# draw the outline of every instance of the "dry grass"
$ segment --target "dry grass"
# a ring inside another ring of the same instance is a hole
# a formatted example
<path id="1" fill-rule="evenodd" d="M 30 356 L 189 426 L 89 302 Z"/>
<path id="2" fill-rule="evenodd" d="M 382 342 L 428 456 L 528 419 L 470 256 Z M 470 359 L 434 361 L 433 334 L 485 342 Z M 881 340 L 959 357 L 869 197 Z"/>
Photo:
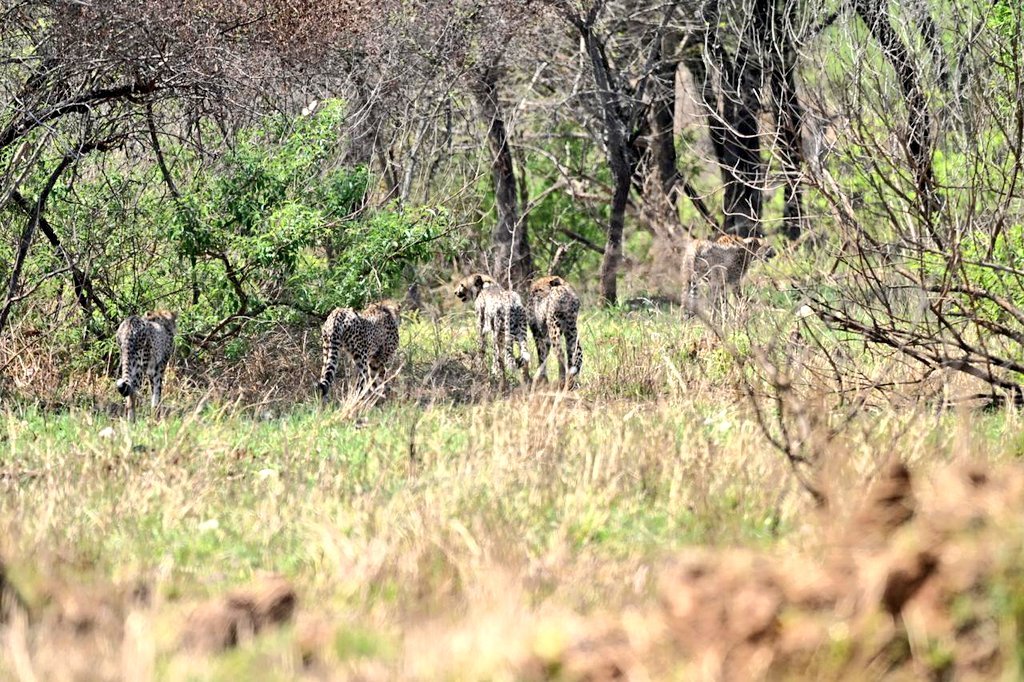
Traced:
<path id="1" fill-rule="evenodd" d="M 749 349 L 791 332 L 792 324 L 756 318 L 724 344 L 695 325 L 681 325 L 672 314 L 587 312 L 580 324 L 587 352 L 580 390 L 569 393 L 514 390 L 502 396 L 473 357 L 475 341 L 464 314 L 437 321 L 406 319 L 400 364 L 387 399 L 376 404 L 340 397 L 321 410 L 313 394 L 319 351 L 303 331 L 277 330 L 250 345 L 247 363 L 179 357 L 169 379 L 167 415 L 131 425 L 116 418 L 117 398 L 103 376 L 67 373 L 51 384 L 35 378 L 57 368 L 11 365 L 17 391 L 39 402 L 17 401 L 0 416 L 0 437 L 9 453 L 0 460 L 0 552 L 24 608 L 12 608 L 0 641 L 0 679 L 431 679 L 602 678 L 619 670 L 636 679 L 724 674 L 722 667 L 695 667 L 704 654 L 680 645 L 657 600 L 673 556 L 688 547 L 745 548 L 749 553 L 729 575 L 740 588 L 760 554 L 813 563 L 861 504 L 862 492 L 895 454 L 924 477 L 948 460 L 1004 461 L 1016 457 L 1021 445 L 1021 416 L 1012 410 L 987 415 L 942 411 L 905 393 L 899 410 L 866 390 L 853 417 L 827 384 L 829 362 L 811 347 L 792 369 L 798 385 L 791 400 L 814 406 L 816 420 L 803 418 L 818 459 L 811 474 L 830 499 L 827 511 L 818 510 L 793 479 L 789 464 L 769 442 L 742 391 L 744 380 L 763 392 Z M 180 646 L 197 609 L 266 572 L 283 577 L 296 591 L 295 615 L 278 626 L 259 629 L 227 607 L 209 607 L 212 621 L 235 624 L 237 647 L 218 655 Z M 858 659 L 839 650 L 824 658 L 802 657 L 800 671 L 857 670 Z M 889 360 L 864 357 L 859 371 L 898 378 L 910 370 Z M 936 651 L 914 644 L 914 665 Z"/>

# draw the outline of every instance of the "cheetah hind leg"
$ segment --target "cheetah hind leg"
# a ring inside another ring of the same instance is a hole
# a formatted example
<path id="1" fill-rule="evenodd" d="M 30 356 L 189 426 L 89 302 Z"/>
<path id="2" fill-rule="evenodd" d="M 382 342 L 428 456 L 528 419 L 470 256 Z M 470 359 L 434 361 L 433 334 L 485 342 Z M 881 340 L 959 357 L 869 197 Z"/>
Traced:
<path id="1" fill-rule="evenodd" d="M 533 380 L 534 384 L 541 383 L 547 383 L 546 368 L 547 359 L 550 349 L 550 343 L 547 337 L 547 331 L 534 331 L 534 337 L 537 354 L 537 368 L 534 374 Z"/>
<path id="2" fill-rule="evenodd" d="M 557 323 L 549 326 L 551 338 L 550 341 L 552 347 L 557 356 L 558 369 L 559 375 L 559 387 L 565 387 L 566 383 L 566 348 L 563 348 L 563 341 L 565 338 Z"/>
<path id="3" fill-rule="evenodd" d="M 529 361 L 530 359 L 526 335 L 522 334 L 521 336 L 513 334 L 511 330 L 507 330 L 505 334 L 504 343 L 504 357 L 506 364 L 509 368 L 517 368 L 521 370 L 524 385 L 529 386 L 531 383 L 531 377 L 529 369 Z M 517 346 L 519 351 L 519 356 L 517 357 L 514 351 Z"/>
<path id="4" fill-rule="evenodd" d="M 704 302 L 700 290 L 700 283 L 696 278 L 688 285 L 685 300 L 683 306 L 683 319 L 688 320 L 696 317 L 704 311 Z"/>
<path id="5" fill-rule="evenodd" d="M 389 391 L 389 386 L 386 381 L 385 370 L 385 364 L 383 360 L 380 356 L 375 355 L 370 360 L 370 376 L 372 384 L 374 388 L 375 395 L 381 398 L 385 398 Z"/>
<path id="6" fill-rule="evenodd" d="M 579 342 L 578 331 L 574 322 L 571 322 L 565 332 L 565 344 L 567 353 L 569 358 L 569 368 L 567 380 L 565 385 L 567 389 L 571 389 L 575 386 L 575 382 L 581 370 L 583 359 L 582 349 Z"/>
<path id="7" fill-rule="evenodd" d="M 492 373 L 497 374 L 499 381 L 499 389 L 504 392 L 507 388 L 507 368 L 508 360 L 512 359 L 511 346 L 511 340 L 508 334 L 504 332 L 496 332 L 494 335 L 494 349 L 492 363 Z"/>
<path id="8" fill-rule="evenodd" d="M 163 368 L 158 366 L 149 372 L 148 378 L 151 388 L 151 411 L 154 416 L 158 416 L 160 408 L 162 393 L 162 388 Z"/>
<path id="9" fill-rule="evenodd" d="M 486 356 L 487 336 L 489 332 L 487 328 L 484 313 L 480 309 L 477 314 L 478 330 L 478 337 L 479 341 L 478 348 L 477 357 L 481 371 L 486 370 Z"/>
<path id="10" fill-rule="evenodd" d="M 356 369 L 356 392 L 359 398 L 364 396 L 370 388 L 371 378 L 369 368 L 369 361 L 367 357 L 363 356 L 353 357 L 353 361 Z"/>

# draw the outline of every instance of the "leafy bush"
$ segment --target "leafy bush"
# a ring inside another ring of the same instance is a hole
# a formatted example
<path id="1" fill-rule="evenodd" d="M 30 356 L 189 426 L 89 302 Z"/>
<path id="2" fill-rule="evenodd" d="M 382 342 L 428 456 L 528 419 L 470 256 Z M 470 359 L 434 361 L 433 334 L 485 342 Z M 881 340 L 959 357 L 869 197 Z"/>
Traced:
<path id="1" fill-rule="evenodd" d="M 210 305 L 200 311 L 208 323 L 235 315 L 262 314 L 274 306 L 284 306 L 323 315 L 337 305 L 359 306 L 396 288 L 407 265 L 425 260 L 446 244 L 448 217 L 443 210 L 427 207 L 413 210 L 394 205 L 378 210 L 365 209 L 371 179 L 366 167 L 333 166 L 335 139 L 345 116 L 341 102 L 331 101 L 314 114 L 293 119 L 278 116 L 243 134 L 238 144 L 217 166 L 195 176 L 182 190 L 183 200 L 175 216 L 173 236 L 180 255 L 201 267 L 200 287 Z"/>
<path id="2" fill-rule="evenodd" d="M 449 214 L 439 207 L 368 206 L 373 180 L 367 167 L 340 165 L 338 137 L 346 116 L 341 101 L 327 101 L 314 113 L 297 117 L 275 115 L 239 132 L 223 156 L 212 158 L 182 144 L 160 140 L 175 190 L 171 192 L 156 162 L 137 164 L 128 159 L 85 158 L 75 182 L 57 186 L 46 213 L 68 238 L 72 253 L 88 254 L 88 266 L 116 318 L 158 306 L 179 311 L 179 328 L 193 340 L 213 342 L 234 337 L 250 324 L 296 314 L 324 316 L 335 306 L 359 306 L 397 290 L 408 267 L 449 249 Z M 54 269 L 53 253 L 37 248 L 33 255 L 36 274 Z M 29 181 L 30 188 L 44 181 L 42 175 Z"/>

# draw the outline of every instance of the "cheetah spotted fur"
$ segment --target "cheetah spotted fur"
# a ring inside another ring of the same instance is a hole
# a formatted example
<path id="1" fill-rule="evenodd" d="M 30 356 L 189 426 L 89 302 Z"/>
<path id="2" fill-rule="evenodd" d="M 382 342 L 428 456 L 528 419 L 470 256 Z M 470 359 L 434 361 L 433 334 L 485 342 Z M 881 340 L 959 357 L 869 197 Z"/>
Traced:
<path id="1" fill-rule="evenodd" d="M 553 348 L 557 355 L 560 383 L 567 388 L 572 386 L 582 367 L 583 353 L 579 341 L 577 324 L 580 307 L 580 297 L 565 280 L 556 276 L 546 276 L 534 280 L 530 286 L 528 307 L 529 323 L 538 352 L 538 362 L 537 379 L 544 379 L 546 375 L 546 363 L 549 351 Z"/>
<path id="2" fill-rule="evenodd" d="M 395 353 L 399 345 L 399 312 L 397 304 L 386 301 L 373 304 L 358 312 L 350 308 L 336 308 L 331 312 L 322 328 L 322 369 L 318 385 L 323 401 L 327 400 L 331 384 L 336 376 L 341 353 L 345 352 L 353 361 L 357 374 L 357 389 L 364 392 L 372 381 L 383 381 L 385 367 Z"/>
<path id="3" fill-rule="evenodd" d="M 461 279 L 454 294 L 463 302 L 473 301 L 477 318 L 479 339 L 479 354 L 482 360 L 486 355 L 486 339 L 489 334 L 493 339 L 492 373 L 497 374 L 502 388 L 506 386 L 506 367 L 511 366 L 521 368 L 524 382 L 530 382 L 529 366 L 530 358 L 527 346 L 527 314 L 519 294 L 503 288 L 488 275 L 477 273 Z M 518 347 L 519 357 L 514 356 L 514 347 Z"/>
<path id="4" fill-rule="evenodd" d="M 117 329 L 116 336 L 121 356 L 121 373 L 116 385 L 118 392 L 125 397 L 127 417 L 132 421 L 135 416 L 135 396 L 141 386 L 144 371 L 148 378 L 152 389 L 151 405 L 154 412 L 160 405 L 164 373 L 173 349 L 173 339 L 176 332 L 176 314 L 163 310 L 147 312 L 143 317 L 133 315 L 124 320 Z"/>
<path id="5" fill-rule="evenodd" d="M 746 272 L 755 261 L 766 261 L 775 256 L 775 251 L 764 239 L 756 237 L 742 238 L 726 235 L 714 240 L 692 240 L 685 247 L 682 263 L 682 281 L 684 289 L 684 313 L 693 315 L 709 303 L 713 311 L 721 307 L 729 291 L 737 290 Z M 702 295 L 702 288 L 707 292 Z"/>

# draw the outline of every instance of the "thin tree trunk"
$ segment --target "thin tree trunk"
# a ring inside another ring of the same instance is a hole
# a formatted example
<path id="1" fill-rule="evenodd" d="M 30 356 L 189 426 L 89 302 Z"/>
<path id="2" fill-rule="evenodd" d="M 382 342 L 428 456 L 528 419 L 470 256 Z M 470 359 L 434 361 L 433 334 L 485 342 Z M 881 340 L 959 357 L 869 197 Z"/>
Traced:
<path id="1" fill-rule="evenodd" d="M 97 147 L 99 143 L 88 145 L 64 156 L 56 168 L 52 173 L 29 214 L 25 227 L 22 232 L 8 284 L 6 300 L 0 311 L 0 335 L 5 327 L 12 307 L 17 298 L 20 285 L 21 273 L 39 225 L 46 202 L 61 174 L 82 154 Z"/>
<path id="2" fill-rule="evenodd" d="M 784 177 L 784 199 L 782 232 L 790 240 L 797 240 L 802 233 L 804 219 L 801 180 L 801 167 L 803 159 L 802 134 L 804 112 L 798 96 L 795 77 L 796 65 L 796 51 L 793 43 L 791 18 L 796 4 L 787 0 L 773 0 L 772 40 L 768 48 L 772 58 L 771 81 L 776 123 L 779 134 L 780 155 Z M 784 5 L 780 9 L 779 1 Z"/>
<path id="3" fill-rule="evenodd" d="M 609 306 L 617 302 L 617 277 L 621 260 L 625 213 L 636 165 L 636 154 L 626 129 L 625 113 L 616 98 L 609 66 L 603 45 L 593 32 L 591 26 L 583 24 L 580 28 L 586 50 L 590 59 L 602 107 L 606 136 L 606 146 L 609 164 L 615 184 L 603 258 L 599 272 L 602 301 Z"/>
<path id="4" fill-rule="evenodd" d="M 665 59 L 659 61 L 652 80 L 652 102 L 649 116 L 651 132 L 649 144 L 655 171 L 662 191 L 672 209 L 676 208 L 677 202 L 676 188 L 681 179 L 678 169 L 674 135 L 675 77 L 678 62 Z M 663 39 L 666 44 L 662 49 L 663 54 L 673 55 L 679 38 L 673 33 Z"/>
<path id="5" fill-rule="evenodd" d="M 935 207 L 934 184 L 932 161 L 933 144 L 930 115 L 917 67 L 909 50 L 889 21 L 885 4 L 878 0 L 854 0 L 853 7 L 881 48 L 885 57 L 895 72 L 905 99 L 908 111 L 908 134 L 907 147 L 910 161 L 915 178 L 921 210 L 927 220 Z M 932 230 L 932 235 L 939 247 L 943 246 L 941 238 Z"/>
<path id="6" fill-rule="evenodd" d="M 158 137 L 152 103 L 147 101 L 146 108 L 147 124 L 151 143 L 162 177 L 175 205 L 175 209 L 180 214 L 187 210 L 182 201 L 181 195 L 166 162 Z M 189 273 L 191 289 L 191 299 L 192 305 L 198 305 L 200 296 L 197 274 L 197 259 L 194 250 L 190 249 L 188 255 L 190 268 Z"/>
<path id="7" fill-rule="evenodd" d="M 724 228 L 726 232 L 746 237 L 761 234 L 760 224 L 763 200 L 761 191 L 764 169 L 764 164 L 761 158 L 759 137 L 757 89 L 760 73 L 754 64 L 741 57 L 731 61 L 723 50 L 722 59 L 724 81 L 728 83 L 728 90 L 723 93 L 723 120 L 717 121 L 716 127 L 723 140 L 730 177 L 726 187 Z"/>
<path id="8" fill-rule="evenodd" d="M 525 222 L 520 220 L 514 165 L 506 128 L 501 112 L 497 88 L 497 70 L 495 65 L 491 65 L 480 74 L 475 93 L 482 117 L 488 128 L 488 144 L 492 159 L 492 174 L 495 192 L 495 200 L 498 217 L 492 236 L 493 250 L 492 271 L 496 279 L 511 288 L 517 288 L 529 277 L 533 270 L 526 232 Z"/>
<path id="9" fill-rule="evenodd" d="M 684 62 L 699 87 L 707 118 L 710 137 L 724 184 L 723 210 L 724 214 L 723 228 L 725 232 L 742 236 L 759 235 L 763 200 L 761 187 L 763 183 L 764 165 L 761 155 L 758 119 L 759 105 L 758 98 L 762 77 L 761 67 L 742 43 L 735 58 L 729 55 L 717 36 L 718 16 L 718 0 L 712 0 L 706 7 L 705 23 L 708 27 L 704 52 L 713 62 L 719 74 L 720 87 L 716 90 L 701 53 L 695 52 Z"/>
<path id="10" fill-rule="evenodd" d="M 48 240 L 56 253 L 66 264 L 71 274 L 73 287 L 77 301 L 87 317 L 91 316 L 93 304 L 108 322 L 112 321 L 107 307 L 95 292 L 91 277 L 78 266 L 64 247 L 52 226 L 44 215 L 39 215 L 38 228 Z M 35 203 L 30 201 L 17 190 L 13 190 L 11 194 L 12 199 L 27 217 L 31 218 L 35 210 Z"/>
<path id="11" fill-rule="evenodd" d="M 679 62 L 672 60 L 660 60 L 654 75 L 652 104 L 649 117 L 650 133 L 649 146 L 657 181 L 668 203 L 667 209 L 674 222 L 678 220 L 676 209 L 680 190 L 686 196 L 704 220 L 713 227 L 717 227 L 716 221 L 704 202 L 690 182 L 679 172 L 674 130 L 676 95 L 675 80 Z M 663 47 L 663 54 L 669 55 L 674 54 L 678 43 L 678 36 L 669 35 L 664 40 L 668 42 Z"/>
<path id="12" fill-rule="evenodd" d="M 631 184 L 632 172 L 627 174 L 617 173 L 610 211 L 609 227 L 599 272 L 602 300 L 608 305 L 615 305 L 617 298 L 617 278 L 622 258 L 622 247 L 626 208 L 628 201 Z"/>

